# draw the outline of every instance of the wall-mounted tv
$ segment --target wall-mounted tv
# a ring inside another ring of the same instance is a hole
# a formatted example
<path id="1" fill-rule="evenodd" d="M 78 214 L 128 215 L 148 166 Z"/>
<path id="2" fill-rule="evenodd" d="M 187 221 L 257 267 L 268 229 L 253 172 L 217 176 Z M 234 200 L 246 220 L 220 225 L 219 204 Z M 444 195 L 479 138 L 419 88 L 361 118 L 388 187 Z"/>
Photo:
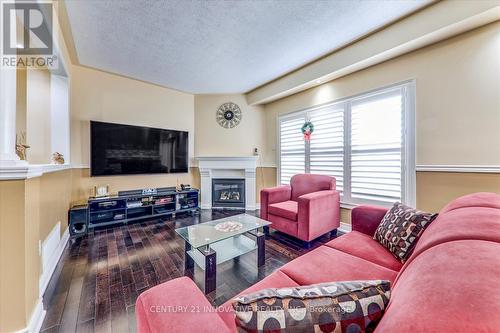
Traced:
<path id="1" fill-rule="evenodd" d="M 91 176 L 119 175 L 148 174 L 165 173 L 183 173 L 188 172 L 188 132 L 137 126 L 91 121 L 90 125 L 91 153 Z"/>

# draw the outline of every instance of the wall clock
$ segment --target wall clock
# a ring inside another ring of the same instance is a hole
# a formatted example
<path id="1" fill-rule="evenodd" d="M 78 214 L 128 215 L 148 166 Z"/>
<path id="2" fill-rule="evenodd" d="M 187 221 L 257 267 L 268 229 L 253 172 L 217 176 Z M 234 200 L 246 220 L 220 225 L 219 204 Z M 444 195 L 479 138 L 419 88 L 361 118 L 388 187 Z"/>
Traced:
<path id="1" fill-rule="evenodd" d="M 216 113 L 216 120 L 221 127 L 228 128 L 232 128 L 238 125 L 242 118 L 242 114 L 241 110 L 237 104 L 230 102 L 228 102 L 221 105 L 218 109 Z"/>

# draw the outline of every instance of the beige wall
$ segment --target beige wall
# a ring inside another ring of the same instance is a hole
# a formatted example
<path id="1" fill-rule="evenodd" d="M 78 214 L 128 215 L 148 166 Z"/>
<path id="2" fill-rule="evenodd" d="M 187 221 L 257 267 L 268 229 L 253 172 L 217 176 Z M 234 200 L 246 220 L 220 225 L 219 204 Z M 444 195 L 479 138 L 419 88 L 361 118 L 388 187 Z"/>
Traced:
<path id="1" fill-rule="evenodd" d="M 263 150 L 265 143 L 265 114 L 262 107 L 258 106 L 249 106 L 246 102 L 245 96 L 240 94 L 235 94 L 231 95 L 195 95 L 195 156 L 248 156 L 253 155 L 254 148 L 258 148 L 259 152 Z M 233 128 L 227 129 L 220 126 L 216 121 L 216 111 L 224 102 L 232 102 L 237 104 L 240 108 L 242 112 L 242 119 L 239 125 Z"/>
<path id="2" fill-rule="evenodd" d="M 266 126 L 265 121 L 266 117 L 262 106 L 249 106 L 244 95 L 240 94 L 232 94 L 230 95 L 195 95 L 195 156 L 252 156 L 256 147 L 260 153 L 265 149 L 266 139 Z M 216 112 L 220 105 L 227 102 L 232 102 L 237 104 L 240 108 L 242 112 L 242 119 L 239 125 L 231 129 L 222 128 L 216 121 Z M 256 176 L 257 203 L 260 201 L 259 193 L 262 188 L 274 186 L 276 183 L 276 169 L 267 167 L 262 162 L 262 157 L 257 162 L 258 166 Z M 199 170 L 196 170 L 196 174 L 199 174 Z"/>
<path id="3" fill-rule="evenodd" d="M 476 192 L 491 192 L 500 193 L 500 173 L 466 173 L 426 172 L 417 172 L 417 203 L 418 207 L 424 210 L 432 212 L 437 212 L 455 198 L 468 194 Z"/>
<path id="4" fill-rule="evenodd" d="M 36 208 L 39 210 L 39 239 L 44 241 L 56 224 L 59 222 L 61 223 L 61 233 L 65 231 L 67 227 L 67 216 L 72 200 L 72 170 L 69 169 L 56 172 L 47 173 L 40 177 L 27 180 L 27 185 L 35 179 L 39 180 L 38 189 L 38 193 L 32 194 L 37 196 L 38 200 L 32 200 L 39 203 L 39 207 Z"/>
<path id="5" fill-rule="evenodd" d="M 30 147 L 27 154 L 28 161 L 32 164 L 46 164 L 51 162 L 51 128 L 50 119 L 51 115 L 50 72 L 47 70 L 38 70 L 26 70 L 27 74 L 27 98 L 26 121 L 27 143 Z"/>
<path id="6" fill-rule="evenodd" d="M 39 281 L 42 271 L 38 245 L 40 240 L 45 239 L 40 233 L 41 214 L 42 212 L 40 208 L 42 200 L 55 202 L 62 201 L 67 201 L 67 199 L 56 195 L 49 198 L 45 198 L 45 193 L 41 192 L 40 185 L 43 177 L 38 177 L 25 181 L 24 198 L 24 220 L 25 230 L 24 239 L 25 255 L 24 259 L 25 269 L 25 293 L 26 315 L 26 322 L 29 322 L 31 314 L 39 299 Z M 43 211 L 52 210 L 54 205 L 49 205 L 44 207 Z M 22 262 L 22 257 L 17 259 Z"/>
<path id="7" fill-rule="evenodd" d="M 72 164 L 89 166 L 89 121 L 93 120 L 188 131 L 190 144 L 189 148 L 190 156 L 194 155 L 194 95 L 184 93 L 154 85 L 88 68 L 73 65 L 70 87 L 71 129 L 71 154 Z"/>
<path id="8" fill-rule="evenodd" d="M 25 240 L 24 181 L 0 181 L 0 332 L 8 332 L 20 330 L 26 326 L 26 302 L 25 283 L 24 279 L 25 275 Z"/>
<path id="9" fill-rule="evenodd" d="M 276 165 L 276 121 L 278 115 L 351 96 L 373 89 L 410 79 L 416 79 L 416 100 L 417 164 L 500 165 L 500 149 L 491 149 L 500 145 L 500 23 L 497 22 L 456 37 L 324 84 L 320 86 L 266 105 L 267 139 L 262 163 Z"/>
<path id="10" fill-rule="evenodd" d="M 195 167 L 191 167 L 188 173 L 170 174 L 147 175 L 117 176 L 90 177 L 90 169 L 86 168 L 72 169 L 72 182 L 71 197 L 73 202 L 87 200 L 93 193 L 93 187 L 96 185 L 109 185 L 110 193 L 117 193 L 118 191 L 127 190 L 149 188 L 175 186 L 182 184 L 191 184 L 194 188 L 199 188 L 199 170 Z"/>
<path id="11" fill-rule="evenodd" d="M 71 128 L 71 164 L 83 168 L 76 171 L 75 186 L 73 190 L 74 199 L 83 199 L 90 194 L 93 186 L 109 184 L 112 192 L 128 189 L 135 189 L 147 187 L 175 186 L 180 183 L 193 183 L 193 172 L 179 174 L 99 177 L 89 177 L 89 144 L 90 120 L 181 130 L 189 132 L 189 154 L 191 163 L 194 155 L 195 128 L 194 95 L 184 93 L 116 75 L 79 66 L 72 66 L 72 74 L 70 86 Z"/>

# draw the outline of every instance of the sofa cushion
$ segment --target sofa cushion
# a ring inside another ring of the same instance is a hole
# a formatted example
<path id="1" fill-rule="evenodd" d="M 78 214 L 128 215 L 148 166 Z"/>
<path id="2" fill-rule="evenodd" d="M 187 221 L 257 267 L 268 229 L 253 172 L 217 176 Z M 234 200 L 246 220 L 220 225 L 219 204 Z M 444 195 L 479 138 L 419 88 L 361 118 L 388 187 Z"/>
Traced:
<path id="1" fill-rule="evenodd" d="M 282 272 L 278 270 L 246 289 L 237 295 L 248 294 L 260 290 L 270 288 L 277 288 L 294 287 L 299 286 L 295 281 Z M 233 332 L 236 331 L 235 317 L 234 312 L 232 305 L 232 299 L 230 299 L 219 308 L 219 314 L 220 316 L 226 324 Z"/>
<path id="2" fill-rule="evenodd" d="M 233 302 L 236 318 L 236 324 L 239 332 L 275 331 L 300 332 L 353 332 L 372 331 L 382 316 L 390 297 L 390 285 L 389 281 L 372 280 L 368 281 L 356 281 L 336 282 L 294 287 L 265 289 L 236 297 Z"/>
<path id="3" fill-rule="evenodd" d="M 376 240 L 389 250 L 393 255 L 404 263 L 411 253 L 419 238 L 422 234 L 427 226 L 434 220 L 437 214 L 429 214 L 407 206 L 401 203 L 397 202 L 386 214 L 379 225 L 373 237 Z"/>
<path id="4" fill-rule="evenodd" d="M 479 207 L 488 208 L 500 209 L 500 195 L 496 193 L 488 192 L 479 192 L 460 197 L 454 200 L 449 203 L 441 210 L 440 215 L 456 209 L 472 207 L 473 208 L 481 208 Z"/>
<path id="5" fill-rule="evenodd" d="M 392 283 L 396 279 L 397 272 L 378 265 L 366 260 L 326 246 L 321 246 L 301 256 L 281 267 L 280 270 L 295 281 L 300 285 L 313 284 L 327 282 L 357 280 L 388 280 Z"/>
<path id="6" fill-rule="evenodd" d="M 500 294 L 498 290 L 498 284 L 500 276 L 500 265 L 497 264 L 500 251 L 500 244 L 492 241 L 464 240 L 449 242 L 437 245 L 425 251 L 412 260 L 400 275 L 397 282 L 392 288 L 390 303 L 375 332 L 379 333 L 392 332 L 404 333 L 431 332 L 456 333 L 485 332 L 498 332 L 500 325 L 500 317 L 498 313 L 500 306 Z"/>
<path id="7" fill-rule="evenodd" d="M 440 214 L 438 218 L 432 223 L 423 235 L 415 247 L 413 256 L 417 256 L 427 249 L 442 243 L 457 240 L 466 240 L 471 239 L 492 241 L 500 243 L 500 209 L 480 207 L 476 208 L 460 209 L 450 211 L 444 214 Z"/>
<path id="8" fill-rule="evenodd" d="M 298 211 L 298 203 L 295 201 L 290 200 L 286 201 L 272 204 L 269 205 L 268 209 L 268 213 L 271 214 L 286 218 L 290 220 L 297 221 Z"/>
<path id="9" fill-rule="evenodd" d="M 327 246 L 369 261 L 376 264 L 390 269 L 395 271 L 399 271 L 403 264 L 397 259 L 384 247 L 370 236 L 361 232 L 353 231 L 336 238 L 325 244 Z"/>

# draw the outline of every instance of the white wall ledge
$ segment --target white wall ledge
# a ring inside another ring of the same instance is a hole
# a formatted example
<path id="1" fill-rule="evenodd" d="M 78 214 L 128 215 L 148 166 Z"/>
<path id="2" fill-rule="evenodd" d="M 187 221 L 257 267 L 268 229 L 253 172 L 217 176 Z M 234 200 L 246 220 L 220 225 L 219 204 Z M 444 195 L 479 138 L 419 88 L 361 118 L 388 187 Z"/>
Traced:
<path id="1" fill-rule="evenodd" d="M 448 172 L 469 173 L 500 173 L 500 165 L 416 165 L 416 172 Z"/>
<path id="2" fill-rule="evenodd" d="M 28 164 L 24 165 L 0 166 L 0 180 L 19 180 L 32 178 L 41 176 L 47 173 L 59 171 L 72 168 L 70 164 Z"/>

